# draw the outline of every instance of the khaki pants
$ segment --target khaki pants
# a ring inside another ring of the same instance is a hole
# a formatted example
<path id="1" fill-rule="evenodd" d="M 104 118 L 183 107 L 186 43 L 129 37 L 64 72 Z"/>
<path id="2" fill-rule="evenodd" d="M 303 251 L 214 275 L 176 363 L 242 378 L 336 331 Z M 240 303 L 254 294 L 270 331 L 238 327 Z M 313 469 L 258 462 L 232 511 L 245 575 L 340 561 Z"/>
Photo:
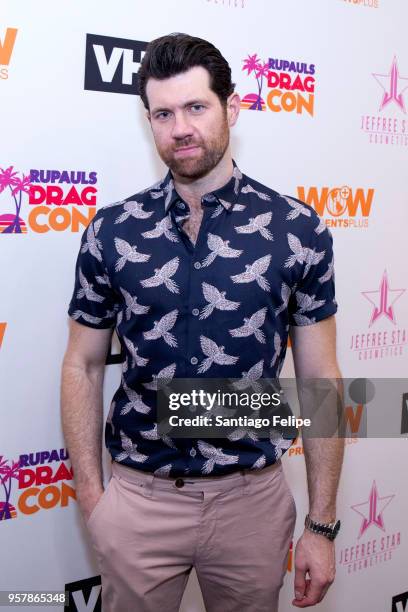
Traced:
<path id="1" fill-rule="evenodd" d="M 195 568 L 207 612 L 277 612 L 279 593 L 286 571 L 289 548 L 296 520 L 296 508 L 280 462 L 259 471 L 244 470 L 227 476 L 172 479 L 155 476 L 113 462 L 111 478 L 102 496 L 92 512 L 87 524 L 99 563 L 102 579 L 102 604 L 104 612 L 178 612 L 182 597 L 191 569 Z"/>

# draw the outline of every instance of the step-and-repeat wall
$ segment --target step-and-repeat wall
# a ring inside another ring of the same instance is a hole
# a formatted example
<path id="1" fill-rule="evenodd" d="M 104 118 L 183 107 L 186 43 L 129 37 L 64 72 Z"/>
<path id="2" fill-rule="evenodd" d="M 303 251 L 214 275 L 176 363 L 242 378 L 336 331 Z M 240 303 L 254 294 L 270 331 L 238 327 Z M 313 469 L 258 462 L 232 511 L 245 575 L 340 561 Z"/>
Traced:
<path id="1" fill-rule="evenodd" d="M 229 60 L 243 109 L 232 135 L 233 155 L 244 172 L 284 194 L 292 194 L 314 207 L 334 236 L 337 302 L 338 358 L 344 378 L 404 378 L 408 363 L 408 284 L 406 235 L 408 219 L 408 49 L 406 0 L 137 0 L 75 2 L 43 0 L 21 3 L 4 0 L 0 12 L 0 253 L 0 353 L 1 377 L 0 476 L 0 589 L 70 590 L 71 610 L 100 610 L 100 583 L 97 567 L 77 506 L 68 453 L 61 432 L 59 405 L 60 368 L 67 339 L 67 308 L 73 287 L 74 266 L 82 232 L 99 207 L 126 197 L 155 182 L 166 170 L 157 157 L 141 101 L 135 89 L 136 76 L 147 42 L 169 32 L 186 32 L 211 40 Z M 401 438 L 358 438 L 365 400 L 352 394 L 348 406 L 349 430 L 337 511 L 344 524 L 337 541 L 337 578 L 319 609 L 325 612 L 402 612 L 408 609 L 408 493 L 406 484 L 408 385 L 394 406 L 384 402 L 384 411 L 401 411 Z M 301 532 L 307 505 L 305 471 L 301 441 L 285 454 L 284 466 L 297 503 L 298 517 L 294 543 Z M 193 571 L 183 599 L 182 612 L 201 612 L 205 609 Z M 280 610 L 291 611 L 294 572 L 291 548 Z M 105 414 L 120 377 L 120 365 L 113 363 L 106 367 Z M 281 376 L 294 376 L 290 350 Z"/>

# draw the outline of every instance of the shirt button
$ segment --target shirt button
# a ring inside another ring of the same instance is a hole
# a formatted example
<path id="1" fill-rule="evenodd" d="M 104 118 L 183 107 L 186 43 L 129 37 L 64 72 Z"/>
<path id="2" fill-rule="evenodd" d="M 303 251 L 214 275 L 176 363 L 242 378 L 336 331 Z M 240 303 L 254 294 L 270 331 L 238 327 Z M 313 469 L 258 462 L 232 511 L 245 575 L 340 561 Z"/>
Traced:
<path id="1" fill-rule="evenodd" d="M 194 268 L 196 269 L 200 269 L 201 267 L 201 263 L 199 261 L 195 261 L 197 262 L 194 262 Z"/>
<path id="2" fill-rule="evenodd" d="M 198 362 L 198 358 L 194 356 L 192 358 L 191 356 L 190 362 L 191 364 L 196 365 Z"/>
<path id="3" fill-rule="evenodd" d="M 175 481 L 175 486 L 179 488 L 183 487 L 184 485 L 184 480 L 181 478 L 177 478 Z"/>
<path id="4" fill-rule="evenodd" d="M 199 310 L 198 308 L 194 308 L 192 311 L 192 314 L 195 316 L 199 315 Z"/>

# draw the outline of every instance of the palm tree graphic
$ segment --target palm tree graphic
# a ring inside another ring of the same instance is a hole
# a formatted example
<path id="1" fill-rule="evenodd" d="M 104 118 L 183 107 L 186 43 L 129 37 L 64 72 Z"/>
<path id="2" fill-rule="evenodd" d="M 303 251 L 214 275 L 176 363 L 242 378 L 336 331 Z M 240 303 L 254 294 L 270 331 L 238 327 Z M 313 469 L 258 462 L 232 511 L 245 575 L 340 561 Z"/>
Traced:
<path id="1" fill-rule="evenodd" d="M 10 502 L 11 487 L 13 478 L 18 479 L 18 474 L 20 467 L 20 461 L 11 461 L 2 458 L 4 457 L 0 455 L 0 484 L 3 488 L 5 493 L 5 501 L 0 503 L 0 521 L 3 520 L 13 518 L 12 512 L 14 509 Z"/>
<path id="2" fill-rule="evenodd" d="M 251 110 L 262 110 L 262 102 L 261 93 L 262 91 L 264 78 L 267 78 L 269 67 L 269 62 L 263 62 L 255 53 L 254 55 L 250 55 L 245 59 L 243 61 L 243 66 L 242 70 L 247 72 L 248 76 L 253 73 L 257 82 L 258 88 L 258 94 L 256 99 L 253 104 L 248 108 Z"/>
<path id="3" fill-rule="evenodd" d="M 2 193 L 8 186 L 14 201 L 16 211 L 14 216 L 10 221 L 2 233 L 23 233 L 21 225 L 20 213 L 22 201 L 22 193 L 28 193 L 30 186 L 30 175 L 22 175 L 22 179 L 18 177 L 18 172 L 13 171 L 13 165 L 4 170 L 0 167 L 0 193 Z"/>

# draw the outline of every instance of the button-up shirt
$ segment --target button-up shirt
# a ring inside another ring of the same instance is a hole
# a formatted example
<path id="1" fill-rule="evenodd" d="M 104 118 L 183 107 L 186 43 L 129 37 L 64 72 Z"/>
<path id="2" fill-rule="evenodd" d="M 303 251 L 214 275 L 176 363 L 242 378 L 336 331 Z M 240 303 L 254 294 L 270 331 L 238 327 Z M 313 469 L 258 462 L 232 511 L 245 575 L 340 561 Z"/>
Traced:
<path id="1" fill-rule="evenodd" d="M 312 208 L 295 198 L 284 196 L 241 173 L 234 161 L 233 176 L 224 186 L 201 197 L 203 215 L 196 242 L 192 243 L 182 226 L 190 213 L 189 205 L 177 194 L 170 170 L 163 181 L 124 200 L 100 208 L 82 236 L 76 267 L 74 292 L 68 310 L 70 316 L 81 324 L 95 328 L 115 328 L 125 356 L 120 384 L 113 397 L 105 429 L 105 443 L 113 459 L 130 467 L 168 477 L 222 475 L 243 469 L 260 469 L 277 461 L 292 443 L 278 436 L 258 440 L 256 436 L 228 437 L 214 444 L 214 439 L 175 439 L 158 433 L 156 403 L 158 379 L 211 377 L 241 379 L 278 378 L 285 357 L 289 326 L 310 325 L 336 313 L 332 242 L 331 233 Z"/>

